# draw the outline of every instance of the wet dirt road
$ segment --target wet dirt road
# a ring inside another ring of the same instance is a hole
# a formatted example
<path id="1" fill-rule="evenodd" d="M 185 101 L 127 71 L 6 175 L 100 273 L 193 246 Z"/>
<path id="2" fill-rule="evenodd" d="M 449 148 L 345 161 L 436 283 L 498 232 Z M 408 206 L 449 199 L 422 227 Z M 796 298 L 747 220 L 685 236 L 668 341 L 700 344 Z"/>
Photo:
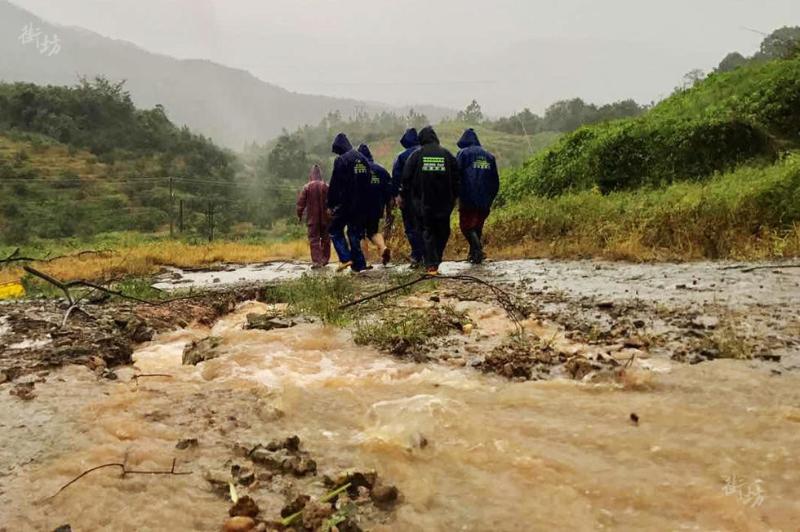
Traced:
<path id="1" fill-rule="evenodd" d="M 242 330 L 245 315 L 264 306 L 249 302 L 209 330 L 197 327 L 160 336 L 135 352 L 135 367 L 118 370 L 119 382 L 100 381 L 85 368 L 68 367 L 48 375 L 31 402 L 0 392 L 0 518 L 0 530 L 48 530 L 70 522 L 74 530 L 218 530 L 230 504 L 212 492 L 203 473 L 231 466 L 232 447 L 298 434 L 323 469 L 373 468 L 400 489 L 404 499 L 387 521 L 364 522 L 366 528 L 381 530 L 516 530 L 549 529 L 592 530 L 795 530 L 800 519 L 800 375 L 782 362 L 719 360 L 691 365 L 669 361 L 657 371 L 641 371 L 635 385 L 569 381 L 513 382 L 470 369 L 400 361 L 353 343 L 348 332 L 310 323 L 271 332 Z M 747 324 L 763 317 L 750 333 L 780 336 L 783 354 L 791 361 L 798 278 L 792 270 L 743 273 L 725 270 L 705 277 L 692 267 L 676 266 L 667 279 L 645 266 L 626 266 L 614 274 L 592 263 L 571 265 L 569 270 L 552 271 L 550 263 L 530 262 L 485 267 L 483 275 L 506 279 L 519 290 L 554 295 L 539 309 L 557 322 L 568 308 L 580 319 L 601 324 L 609 319 L 597 309 L 641 299 L 626 310 L 649 316 L 658 304 L 693 309 L 704 319 L 731 314 Z M 169 468 L 173 456 L 193 476 L 121 479 L 114 471 L 94 473 L 51 500 L 42 500 L 90 466 L 123 460 L 139 469 Z M 181 365 L 181 354 L 187 342 L 210 335 L 220 338 L 224 355 L 194 367 Z M 276 486 L 254 494 L 264 513 L 277 515 L 288 495 Z M 168 374 L 172 377 L 129 381 L 134 372 Z M 176 451 L 176 441 L 197 437 L 198 447 Z M 753 303 L 745 296 L 759 294 Z"/>

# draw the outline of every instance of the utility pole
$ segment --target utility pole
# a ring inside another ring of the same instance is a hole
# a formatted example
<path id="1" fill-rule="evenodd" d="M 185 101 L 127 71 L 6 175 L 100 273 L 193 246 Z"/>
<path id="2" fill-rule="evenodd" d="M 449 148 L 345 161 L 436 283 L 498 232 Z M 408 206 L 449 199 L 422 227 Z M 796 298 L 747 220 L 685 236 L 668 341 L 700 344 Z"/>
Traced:
<path id="1" fill-rule="evenodd" d="M 174 196 L 173 181 L 172 177 L 169 177 L 169 203 L 170 201 L 169 210 L 170 238 L 174 238 Z"/>
<path id="2" fill-rule="evenodd" d="M 180 198 L 179 203 L 179 233 L 183 235 L 184 229 L 184 200 Z"/>
<path id="3" fill-rule="evenodd" d="M 207 222 L 208 220 L 208 236 L 209 242 L 212 242 L 214 237 L 214 211 L 215 207 L 213 201 L 210 201 L 208 205 Z"/>

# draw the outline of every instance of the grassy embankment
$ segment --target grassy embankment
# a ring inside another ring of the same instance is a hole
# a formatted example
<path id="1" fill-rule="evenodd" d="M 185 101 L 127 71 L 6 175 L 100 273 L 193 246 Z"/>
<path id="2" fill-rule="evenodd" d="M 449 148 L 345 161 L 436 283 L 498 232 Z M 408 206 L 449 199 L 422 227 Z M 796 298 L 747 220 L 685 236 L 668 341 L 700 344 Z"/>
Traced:
<path id="1" fill-rule="evenodd" d="M 261 242 L 247 241 L 217 241 L 210 243 L 195 243 L 170 239 L 164 236 L 145 237 L 135 233 L 126 233 L 66 243 L 45 242 L 21 247 L 20 255 L 34 258 L 67 256 L 48 262 L 34 262 L 34 267 L 63 280 L 88 279 L 92 280 L 113 279 L 127 276 L 140 277 L 153 275 L 166 266 L 189 268 L 207 266 L 224 262 L 255 263 L 269 260 L 303 258 L 307 255 L 307 244 L 301 240 L 283 240 L 275 239 Z M 0 270 L 0 284 L 19 280 L 25 275 L 21 267 L 12 266 Z M 0 259 L 9 256 L 14 250 L 15 246 L 0 246 Z M 77 255 L 82 250 L 110 251 L 106 253 Z"/>
<path id="2" fill-rule="evenodd" d="M 641 117 L 581 128 L 516 169 L 505 174 L 499 206 L 486 231 L 494 257 L 542 256 L 557 257 L 600 257 L 635 260 L 720 258 L 741 259 L 787 258 L 800 254 L 800 58 L 746 66 L 728 74 L 714 75 L 690 90 L 675 94 Z"/>

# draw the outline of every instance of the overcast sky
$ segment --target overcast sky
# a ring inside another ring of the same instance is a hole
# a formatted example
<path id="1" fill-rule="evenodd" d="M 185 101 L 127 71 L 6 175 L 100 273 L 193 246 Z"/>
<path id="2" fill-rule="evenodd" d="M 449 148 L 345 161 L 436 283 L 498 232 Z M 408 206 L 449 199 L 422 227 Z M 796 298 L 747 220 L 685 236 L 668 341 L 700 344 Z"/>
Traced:
<path id="1" fill-rule="evenodd" d="M 104 35 L 130 41 L 149 50 L 182 58 L 204 58 L 250 71 L 261 78 L 292 90 L 401 104 L 428 103 L 461 108 L 474 96 L 490 114 L 506 113 L 526 107 L 539 111 L 556 99 L 578 96 L 601 103 L 629 97 L 644 103 L 666 96 L 691 68 L 712 69 L 728 51 L 754 52 L 763 37 L 749 29 L 767 32 L 785 25 L 800 25 L 800 0 L 245 0 L 11 0 L 51 22 L 84 27 Z"/>

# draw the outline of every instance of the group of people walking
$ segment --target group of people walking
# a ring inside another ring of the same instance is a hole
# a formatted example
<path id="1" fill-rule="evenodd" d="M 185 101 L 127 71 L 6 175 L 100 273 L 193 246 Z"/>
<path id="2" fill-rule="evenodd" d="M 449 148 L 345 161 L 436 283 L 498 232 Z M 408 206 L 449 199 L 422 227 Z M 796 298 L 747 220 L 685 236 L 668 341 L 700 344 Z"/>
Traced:
<path id="1" fill-rule="evenodd" d="M 368 146 L 362 143 L 356 151 L 344 133 L 337 134 L 331 149 L 336 155 L 329 185 L 323 181 L 320 167 L 316 164 L 311 170 L 308 183 L 300 192 L 297 203 L 297 215 L 300 220 L 306 217 L 312 259 L 315 269 L 329 264 L 332 243 L 340 262 L 339 270 L 350 268 L 357 273 L 369 269 L 362 248 L 362 240 L 369 240 L 377 247 L 384 266 L 390 262 L 392 256 L 380 228 L 382 219 L 392 219 L 395 205 L 400 208 L 406 237 L 411 249 L 410 258 L 412 268 L 424 267 L 429 275 L 437 274 L 451 233 L 450 221 L 455 205 L 459 204 L 460 228 L 469 244 L 469 261 L 479 265 L 485 258 L 482 241 L 484 225 L 499 190 L 499 178 L 495 156 L 482 147 L 475 131 L 471 128 L 466 130 L 458 143 L 459 151 L 456 157 L 442 146 L 434 129 L 429 126 L 418 132 L 413 128 L 407 130 L 399 141 L 404 149 L 396 158 L 391 174 L 375 161 Z"/>

